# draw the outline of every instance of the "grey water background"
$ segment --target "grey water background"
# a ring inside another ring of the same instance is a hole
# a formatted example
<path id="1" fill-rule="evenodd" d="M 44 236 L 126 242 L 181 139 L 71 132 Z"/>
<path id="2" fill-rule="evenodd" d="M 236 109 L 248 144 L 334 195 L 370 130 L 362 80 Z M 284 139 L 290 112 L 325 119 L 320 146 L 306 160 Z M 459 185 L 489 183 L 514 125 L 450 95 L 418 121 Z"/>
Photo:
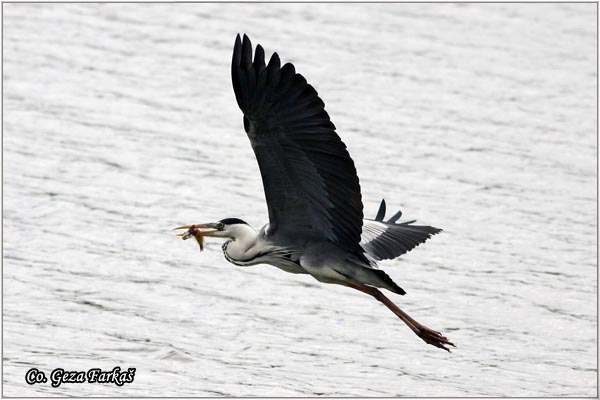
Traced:
<path id="1" fill-rule="evenodd" d="M 73 395 L 134 396 L 597 396 L 597 257 L 596 4 L 4 4 L 3 234 L 3 394 L 35 396 Z M 238 268 L 224 261 L 218 240 L 207 240 L 205 253 L 171 235 L 171 227 L 237 216 L 259 228 L 268 218 L 258 167 L 242 127 L 242 119 L 231 88 L 229 67 L 234 39 L 237 32 L 247 32 L 253 40 L 291 63 L 315 86 L 358 168 L 366 216 L 373 217 L 383 196 L 392 212 L 402 208 L 405 218 L 443 228 L 444 232 L 401 258 L 381 265 L 409 294 L 391 298 L 420 322 L 444 333 L 459 346 L 450 354 L 423 343 L 386 308 L 362 293 L 286 273 L 269 266 Z M 24 377 L 28 368 L 82 370 L 97 367 L 110 370 L 116 366 L 137 368 L 134 382 L 123 386 L 90 384 L 26 385 Z"/>

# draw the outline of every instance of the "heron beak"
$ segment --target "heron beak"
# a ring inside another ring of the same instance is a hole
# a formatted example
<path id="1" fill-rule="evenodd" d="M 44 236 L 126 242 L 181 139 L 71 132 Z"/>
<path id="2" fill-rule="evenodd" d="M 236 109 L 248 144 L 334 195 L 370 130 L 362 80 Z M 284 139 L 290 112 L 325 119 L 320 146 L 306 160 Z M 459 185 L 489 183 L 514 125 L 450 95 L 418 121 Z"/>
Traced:
<path id="1" fill-rule="evenodd" d="M 172 229 L 174 230 L 187 229 L 187 232 L 177 234 L 176 236 L 180 236 L 184 240 L 194 237 L 198 243 L 201 251 L 204 250 L 204 242 L 203 238 L 206 236 L 213 236 L 214 232 L 221 230 L 218 223 L 208 223 L 204 224 L 198 224 L 182 226 Z M 202 230 L 207 229 L 209 230 Z"/>

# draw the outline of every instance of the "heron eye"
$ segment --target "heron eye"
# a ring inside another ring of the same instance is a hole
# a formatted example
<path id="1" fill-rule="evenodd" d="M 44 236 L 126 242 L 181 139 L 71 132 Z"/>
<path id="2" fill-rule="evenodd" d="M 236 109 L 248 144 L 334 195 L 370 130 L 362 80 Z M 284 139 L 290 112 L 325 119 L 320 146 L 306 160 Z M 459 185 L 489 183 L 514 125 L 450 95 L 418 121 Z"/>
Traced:
<path id="1" fill-rule="evenodd" d="M 225 225 L 223 224 L 225 223 L 219 223 L 218 225 L 218 229 L 220 230 L 224 230 Z"/>

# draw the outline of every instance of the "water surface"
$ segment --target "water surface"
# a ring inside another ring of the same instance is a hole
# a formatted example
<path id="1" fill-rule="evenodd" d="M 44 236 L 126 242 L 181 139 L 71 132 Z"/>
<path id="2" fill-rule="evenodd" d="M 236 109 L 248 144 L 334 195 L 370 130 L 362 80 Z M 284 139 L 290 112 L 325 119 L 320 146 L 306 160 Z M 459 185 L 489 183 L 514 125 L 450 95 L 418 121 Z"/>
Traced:
<path id="1" fill-rule="evenodd" d="M 596 4 L 4 4 L 3 380 L 4 395 L 199 396 L 597 396 Z M 409 294 L 391 297 L 416 319 L 448 335 L 459 346 L 450 354 L 424 344 L 387 309 L 363 294 L 264 266 L 237 268 L 223 260 L 218 240 L 207 241 L 205 252 L 170 235 L 170 227 L 236 216 L 258 227 L 268 221 L 258 166 L 242 128 L 242 119 L 231 88 L 229 67 L 234 37 L 241 31 L 294 65 L 316 87 L 353 158 L 360 176 L 366 216 L 374 216 L 383 196 L 392 211 L 401 208 L 406 218 L 445 229 L 443 233 L 401 258 L 381 265 Z M 137 367 L 135 382 L 127 385 L 26 385 L 24 377 L 28 368 L 85 370 L 96 367 L 109 369 Z"/>

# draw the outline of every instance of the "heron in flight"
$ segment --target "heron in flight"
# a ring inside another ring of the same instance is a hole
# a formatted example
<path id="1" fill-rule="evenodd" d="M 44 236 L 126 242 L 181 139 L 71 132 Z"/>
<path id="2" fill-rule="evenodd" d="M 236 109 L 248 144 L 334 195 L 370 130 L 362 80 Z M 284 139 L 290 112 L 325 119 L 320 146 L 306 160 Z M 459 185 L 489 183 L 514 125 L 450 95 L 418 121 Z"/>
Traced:
<path id="1" fill-rule="evenodd" d="M 426 343 L 449 351 L 448 346 L 455 346 L 446 337 L 416 321 L 385 296 L 378 288 L 383 288 L 400 295 L 406 294 L 385 272 L 377 268 L 377 261 L 395 258 L 411 250 L 442 230 L 433 227 L 414 225 L 414 221 L 397 223 L 401 211 L 385 221 L 386 204 L 383 199 L 375 219 L 364 219 L 359 181 L 353 161 L 335 129 L 316 91 L 289 62 L 281 66 L 278 54 L 274 53 L 266 65 L 264 48 L 257 44 L 254 54 L 250 39 L 245 34 L 242 41 L 238 33 L 234 46 L 231 73 L 236 100 L 243 114 L 243 124 L 259 165 L 269 214 L 269 222 L 258 231 L 239 218 L 226 218 L 217 222 L 188 225 L 177 228 L 188 230 L 180 234 L 184 240 L 193 237 L 199 242 L 202 251 L 204 237 L 225 238 L 222 248 L 226 260 L 238 266 L 269 264 L 291 273 L 309 274 L 320 282 L 338 284 L 369 294 L 386 306 Z"/>

